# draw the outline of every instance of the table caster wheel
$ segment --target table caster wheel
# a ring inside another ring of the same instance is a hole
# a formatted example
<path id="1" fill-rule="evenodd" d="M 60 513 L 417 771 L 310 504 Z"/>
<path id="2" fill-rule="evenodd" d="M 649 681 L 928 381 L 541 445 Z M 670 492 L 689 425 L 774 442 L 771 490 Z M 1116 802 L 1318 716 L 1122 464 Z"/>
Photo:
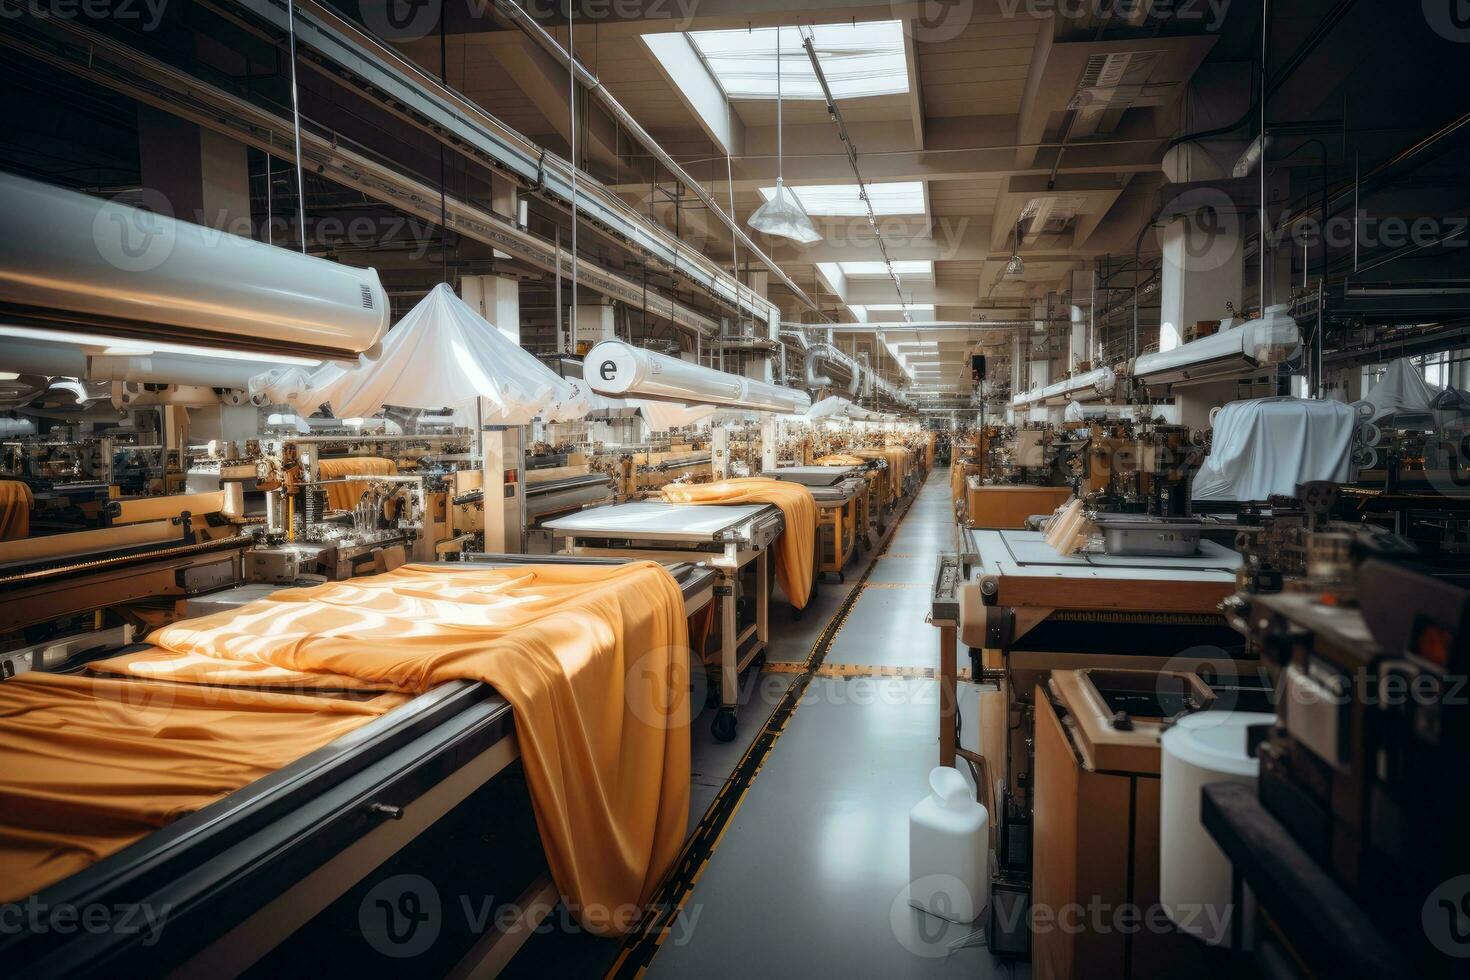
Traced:
<path id="1" fill-rule="evenodd" d="M 840 571 L 837 573 L 838 579 L 840 584 L 845 584 L 845 572 Z"/>
<path id="2" fill-rule="evenodd" d="M 735 738 L 737 731 L 737 719 L 733 708 L 721 708 L 712 720 L 711 727 L 712 736 L 719 742 L 729 742 Z"/>

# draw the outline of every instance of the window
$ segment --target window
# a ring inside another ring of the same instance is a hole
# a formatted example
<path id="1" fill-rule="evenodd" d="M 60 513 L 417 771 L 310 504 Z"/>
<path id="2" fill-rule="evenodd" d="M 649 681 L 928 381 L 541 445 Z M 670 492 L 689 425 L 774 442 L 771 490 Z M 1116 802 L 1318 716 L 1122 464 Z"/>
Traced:
<path id="1" fill-rule="evenodd" d="M 811 29 L 815 48 L 834 100 L 906 93 L 909 88 L 902 27 L 899 21 L 815 25 Z M 687 35 L 730 99 L 776 99 L 777 28 L 694 31 Z M 780 27 L 782 99 L 819 100 L 824 97 L 796 26 Z"/>
<path id="2" fill-rule="evenodd" d="M 837 263 L 841 271 L 848 278 L 862 279 L 887 278 L 889 274 L 887 266 L 881 261 L 849 261 Z M 898 260 L 892 262 L 893 272 L 902 278 L 933 280 L 933 263 L 927 260 Z"/>
<path id="3" fill-rule="evenodd" d="M 815 185 L 787 188 L 795 194 L 809 215 L 820 216 L 867 216 L 867 210 L 858 192 L 858 185 L 854 183 L 838 185 Z M 917 181 L 907 182 L 871 183 L 867 185 L 868 197 L 875 215 L 919 215 L 925 213 L 923 184 Z M 759 191 L 767 202 L 775 195 L 775 187 L 762 187 Z"/>

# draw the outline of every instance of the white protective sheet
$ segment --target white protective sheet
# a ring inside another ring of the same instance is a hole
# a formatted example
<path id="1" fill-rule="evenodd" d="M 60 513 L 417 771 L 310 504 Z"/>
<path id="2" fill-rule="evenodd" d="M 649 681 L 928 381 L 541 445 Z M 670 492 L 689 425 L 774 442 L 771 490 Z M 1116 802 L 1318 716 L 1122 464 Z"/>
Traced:
<path id="1" fill-rule="evenodd" d="M 478 397 L 486 400 L 484 424 L 525 425 L 545 411 L 555 410 L 560 418 L 575 417 L 565 413 L 588 410 L 574 388 L 463 303 L 447 284 L 439 284 L 386 334 L 376 360 L 361 359 L 355 367 L 328 365 L 309 373 L 294 368 L 252 379 L 251 391 L 265 391 L 273 402 L 291 404 L 308 411 L 325 402 L 338 418 L 372 415 L 385 405 L 428 409 L 467 404 Z"/>
<path id="2" fill-rule="evenodd" d="M 638 409 L 651 432 L 660 432 L 692 425 L 714 414 L 717 410 L 717 406 L 709 405 L 691 405 L 682 403 L 637 399 L 629 399 L 628 404 Z"/>
<path id="3" fill-rule="evenodd" d="M 1371 406 L 1371 414 L 1367 415 L 1368 420 L 1375 422 L 1400 414 L 1422 415 L 1430 411 L 1430 404 L 1441 389 L 1428 383 L 1419 369 L 1407 358 L 1401 358 L 1390 363 L 1381 379 L 1357 404 Z"/>
<path id="4" fill-rule="evenodd" d="M 1263 501 L 1273 495 L 1293 495 L 1298 484 L 1314 480 L 1347 481 L 1350 476 L 1351 443 L 1358 419 L 1353 408 L 1340 402 L 1282 397 L 1232 402 L 1222 408 L 1214 423 L 1211 451 L 1194 477 L 1192 492 L 1193 500 L 1240 501 Z"/>

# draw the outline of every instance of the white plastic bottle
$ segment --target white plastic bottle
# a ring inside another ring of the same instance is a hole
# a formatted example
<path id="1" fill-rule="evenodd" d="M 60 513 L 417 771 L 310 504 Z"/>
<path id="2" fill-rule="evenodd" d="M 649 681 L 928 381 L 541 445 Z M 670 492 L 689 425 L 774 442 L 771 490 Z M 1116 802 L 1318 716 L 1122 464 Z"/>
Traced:
<path id="1" fill-rule="evenodd" d="M 973 797 L 968 783 L 957 769 L 942 766 L 932 769 L 929 780 L 932 793 L 913 807 L 910 813 L 910 906 L 952 922 L 969 924 L 987 909 L 989 899 L 988 812 Z"/>

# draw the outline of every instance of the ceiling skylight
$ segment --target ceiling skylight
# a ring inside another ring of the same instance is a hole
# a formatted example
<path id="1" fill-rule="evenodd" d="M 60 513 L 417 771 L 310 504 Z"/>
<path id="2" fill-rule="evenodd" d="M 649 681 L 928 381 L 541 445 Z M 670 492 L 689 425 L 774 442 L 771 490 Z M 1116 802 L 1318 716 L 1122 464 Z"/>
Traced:
<path id="1" fill-rule="evenodd" d="M 858 184 L 853 183 L 833 185 L 786 186 L 788 190 L 796 195 L 808 214 L 818 216 L 867 216 L 867 210 L 858 192 Z M 916 215 L 925 213 L 923 183 L 918 181 L 906 182 L 869 183 L 867 187 L 869 200 L 876 215 Z M 760 192 L 767 202 L 775 195 L 775 187 L 761 187 Z"/>
<path id="2" fill-rule="evenodd" d="M 905 93 L 910 90 L 900 21 L 854 23 L 811 26 L 816 52 L 835 100 Z M 687 35 L 730 99 L 776 99 L 777 28 L 692 31 Z M 823 96 L 796 26 L 780 27 L 782 98 L 798 100 L 821 100 Z"/>
<path id="3" fill-rule="evenodd" d="M 889 274 L 887 266 L 881 261 L 848 261 L 837 263 L 841 271 L 846 277 L 858 279 L 887 278 Z M 926 260 L 899 260 L 892 262 L 893 272 L 902 278 L 911 278 L 927 280 L 933 280 L 933 262 Z"/>

